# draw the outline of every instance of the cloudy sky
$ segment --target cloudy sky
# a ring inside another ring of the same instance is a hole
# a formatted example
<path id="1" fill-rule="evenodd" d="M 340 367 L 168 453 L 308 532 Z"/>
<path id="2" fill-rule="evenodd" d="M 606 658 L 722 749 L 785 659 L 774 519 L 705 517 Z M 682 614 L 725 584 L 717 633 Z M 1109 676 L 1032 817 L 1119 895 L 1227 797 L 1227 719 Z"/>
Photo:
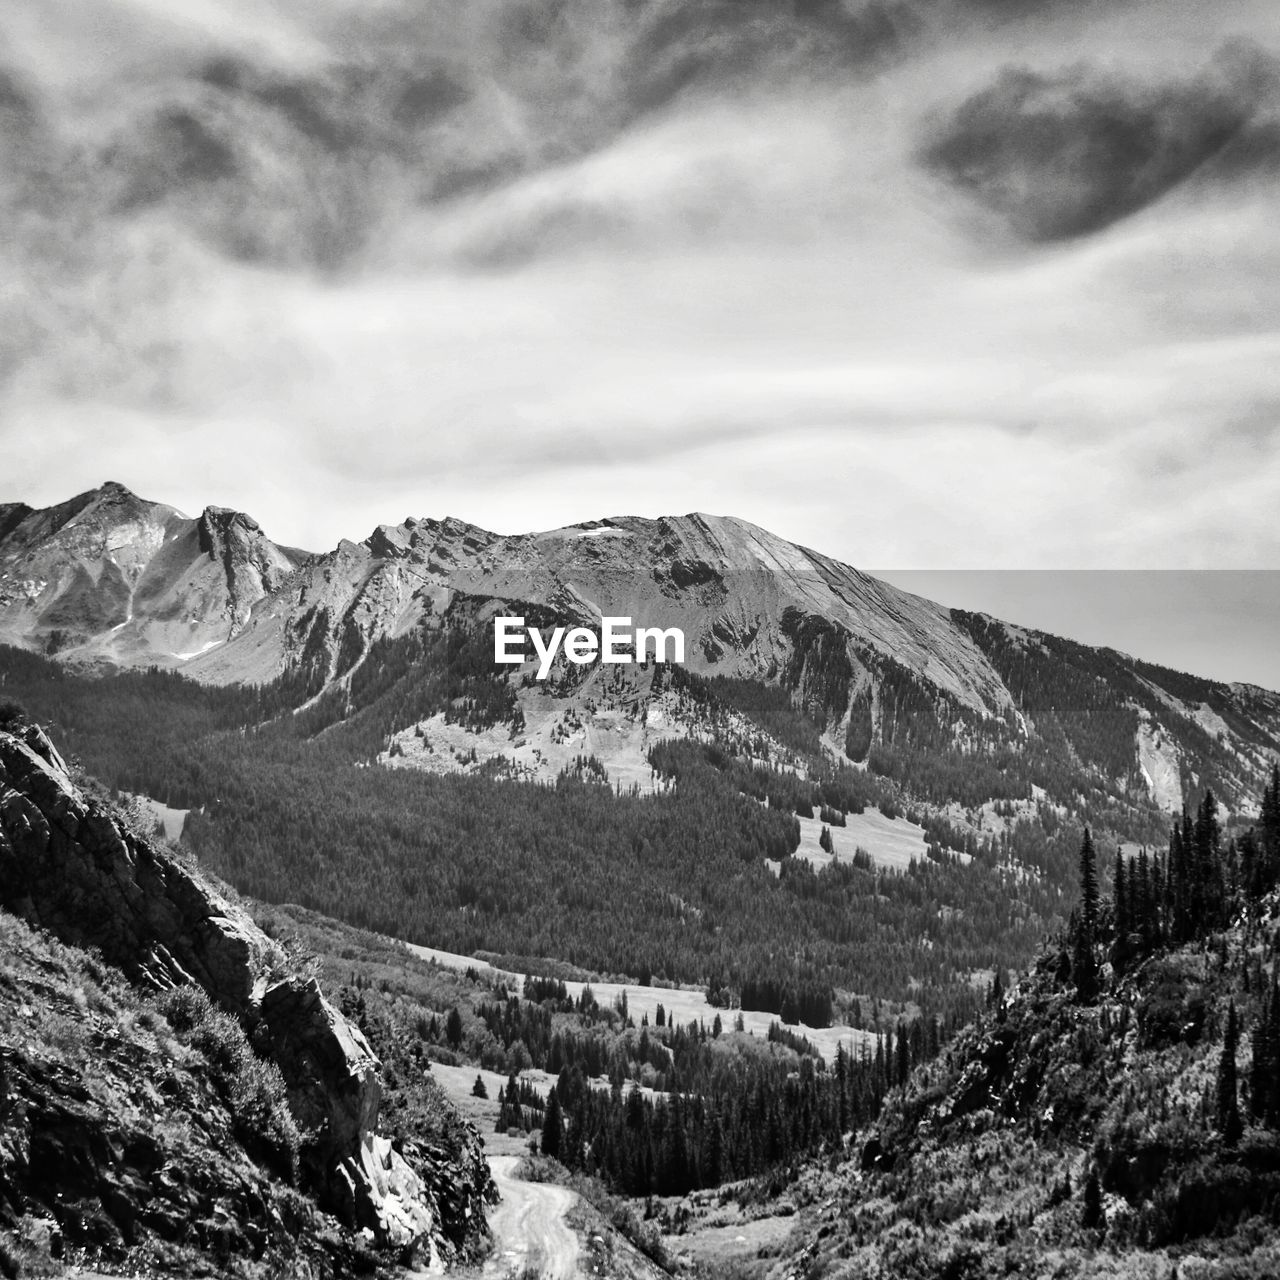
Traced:
<path id="1" fill-rule="evenodd" d="M 320 550 L 406 515 L 456 515 L 505 532 L 606 515 L 708 511 L 739 515 L 863 567 L 890 570 L 1280 569 L 1280 18 L 1272 0 L 389 0 L 4 0 L 0 25 L 0 500 L 45 505 L 110 479 L 190 511 L 213 502 L 251 511 L 278 541 Z"/>

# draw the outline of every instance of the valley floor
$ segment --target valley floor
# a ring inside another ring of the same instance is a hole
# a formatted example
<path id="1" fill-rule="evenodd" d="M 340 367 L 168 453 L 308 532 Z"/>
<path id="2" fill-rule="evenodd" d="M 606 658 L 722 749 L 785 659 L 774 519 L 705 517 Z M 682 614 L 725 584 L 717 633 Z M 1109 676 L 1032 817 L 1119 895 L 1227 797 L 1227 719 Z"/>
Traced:
<path id="1" fill-rule="evenodd" d="M 597 1001 L 605 1007 L 612 1007 L 625 994 L 629 1014 L 637 1020 L 646 1015 L 651 1024 L 656 1022 L 657 1009 L 660 1004 L 671 1024 L 681 1026 L 700 1021 L 710 1027 L 718 1015 L 727 1028 L 741 1017 L 744 1031 L 765 1039 L 773 1023 L 811 1042 L 829 1063 L 833 1063 L 841 1046 L 854 1057 L 863 1050 L 874 1053 L 875 1033 L 839 1024 L 817 1029 L 802 1023 L 783 1023 L 779 1015 L 760 1010 L 720 1009 L 710 1004 L 702 988 L 650 986 L 602 981 L 585 982 L 566 980 L 565 986 L 572 999 L 580 999 L 585 986 L 589 986 Z M 523 992 L 524 975 L 495 968 L 484 960 L 406 942 L 407 949 L 419 958 L 461 971 L 471 969 L 504 978 L 513 992 Z"/>

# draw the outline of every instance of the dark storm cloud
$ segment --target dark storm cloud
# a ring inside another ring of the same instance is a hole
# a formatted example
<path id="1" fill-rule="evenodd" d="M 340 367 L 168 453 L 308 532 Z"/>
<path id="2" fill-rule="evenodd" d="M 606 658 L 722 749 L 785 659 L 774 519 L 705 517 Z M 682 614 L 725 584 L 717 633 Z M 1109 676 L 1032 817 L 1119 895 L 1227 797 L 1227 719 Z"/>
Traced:
<path id="1" fill-rule="evenodd" d="M 989 86 L 967 98 L 934 132 L 921 152 L 924 165 L 1005 218 L 1017 233 L 1033 241 L 1059 240 L 1095 232 L 1147 206 L 1189 180 L 1219 180 L 1276 163 L 1277 130 L 1273 117 L 1277 64 L 1255 47 L 1235 44 L 1222 50 L 1207 70 L 1194 79 L 1148 83 L 1083 63 L 1054 73 L 1007 67 Z"/>

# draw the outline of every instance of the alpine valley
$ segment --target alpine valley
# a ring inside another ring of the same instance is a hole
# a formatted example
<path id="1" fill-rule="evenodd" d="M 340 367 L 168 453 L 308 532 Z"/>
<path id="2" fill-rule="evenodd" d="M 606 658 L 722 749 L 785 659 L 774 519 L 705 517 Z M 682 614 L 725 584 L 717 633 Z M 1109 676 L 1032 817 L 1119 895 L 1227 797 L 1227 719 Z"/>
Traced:
<path id="1" fill-rule="evenodd" d="M 922 599 L 734 517 L 616 517 L 513 537 L 451 519 L 411 518 L 319 555 L 274 544 L 253 517 L 211 506 L 195 518 L 111 483 L 54 507 L 0 506 L 0 897 L 5 938 L 0 1106 L 0 1217 L 7 1274 L 54 1274 L 66 1240 L 85 1264 L 210 1269 L 270 1274 L 295 1247 L 315 1275 L 474 1261 L 485 1246 L 480 1204 L 494 1193 L 469 1125 L 481 1125 L 498 1162 L 534 1144 L 547 1159 L 524 1170 L 577 1190 L 579 1242 L 548 1271 L 906 1275 L 1075 1274 L 1132 1274 L 1267 1274 L 1273 1215 L 1270 1070 L 1280 1062 L 1271 893 L 1280 834 L 1280 693 L 1202 678 Z M 496 665 L 493 618 L 597 629 L 606 615 L 685 633 L 686 662 L 619 665 Z M 1195 1166 L 1218 1200 L 1180 1233 L 1169 1180 L 1230 1111 L 1211 1064 L 1232 1035 L 1252 1048 L 1245 1165 Z M 171 1092 L 193 1116 L 215 1104 L 234 1178 L 208 1125 L 146 1147 L 129 1071 L 167 1054 Z M 168 1188 L 160 1217 L 119 1193 L 182 1151 L 194 1184 Z M 1124 1129 L 1135 1109 L 1181 1129 L 1157 1152 Z M 43 1150 L 77 1169 L 77 1214 L 36 1158 Z M 1044 1249 L 1018 1253 L 1009 1238 L 1040 1215 Z M 91 1062 L 107 1024 L 128 1025 L 130 1042 Z M 1053 1080 L 1071 1065 L 1090 1081 L 1087 1105 Z M 271 1230 L 243 1234 L 247 1203 L 270 1206 Z M 1043 1205 L 1004 1166 L 1044 1186 Z M 1102 966 L 1084 991 L 1083 954 Z"/>

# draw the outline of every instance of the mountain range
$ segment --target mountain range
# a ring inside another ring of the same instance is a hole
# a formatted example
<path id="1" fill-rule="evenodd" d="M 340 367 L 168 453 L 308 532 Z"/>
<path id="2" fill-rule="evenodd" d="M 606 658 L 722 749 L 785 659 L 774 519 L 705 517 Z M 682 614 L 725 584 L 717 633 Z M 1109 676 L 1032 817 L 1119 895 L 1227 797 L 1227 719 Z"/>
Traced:
<path id="1" fill-rule="evenodd" d="M 919 758 L 953 758 L 965 772 L 1016 755 L 1026 783 L 1007 796 L 991 784 L 921 795 L 934 802 L 1036 798 L 1035 787 L 1069 804 L 1083 777 L 1119 804 L 1147 811 L 1177 811 L 1196 789 L 1212 784 L 1226 804 L 1255 796 L 1280 748 L 1280 694 L 1166 670 L 1134 658 L 933 603 L 732 516 L 613 517 L 538 533 L 500 536 L 454 518 L 410 518 L 318 555 L 274 543 L 251 516 L 211 505 L 197 519 L 111 483 L 48 509 L 0 505 L 0 641 L 86 669 L 166 667 L 215 686 L 301 679 L 308 699 L 347 690 L 398 642 L 444 624 L 481 628 L 494 613 L 517 612 L 592 625 L 603 615 L 630 616 L 639 625 L 682 628 L 689 674 L 783 689 L 816 730 L 818 755 L 919 784 Z M 662 698 L 652 665 L 635 671 L 628 699 L 605 696 L 618 669 L 569 672 L 562 661 L 559 681 L 535 687 L 526 668 L 496 737 L 437 708 L 434 723 L 448 751 L 413 751 L 431 736 L 431 716 L 398 727 L 385 743 L 383 761 L 439 770 L 481 765 L 499 751 L 526 776 L 548 777 L 578 755 L 597 755 L 628 781 L 649 774 L 646 752 L 657 737 L 697 735 L 685 704 Z M 765 750 L 788 754 L 774 734 Z"/>

